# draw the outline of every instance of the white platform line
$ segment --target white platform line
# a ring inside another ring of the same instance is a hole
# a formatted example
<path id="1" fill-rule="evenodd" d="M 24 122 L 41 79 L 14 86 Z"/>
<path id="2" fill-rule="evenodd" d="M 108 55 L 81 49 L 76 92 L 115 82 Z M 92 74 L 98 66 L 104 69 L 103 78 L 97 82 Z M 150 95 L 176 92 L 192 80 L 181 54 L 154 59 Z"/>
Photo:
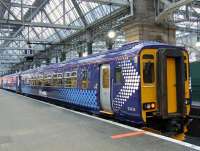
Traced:
<path id="1" fill-rule="evenodd" d="M 133 127 L 122 124 L 112 121 L 111 121 L 97 117 L 84 113 L 68 109 L 52 104 L 42 101 L 28 97 L 18 94 L 16 94 L 24 97 L 25 97 L 44 104 L 57 108 L 61 110 L 65 110 L 76 114 L 81 115 L 94 119 L 102 121 L 106 123 L 107 123 L 128 129 L 133 131 L 145 131 L 143 130 Z M 200 151 L 200 146 L 195 145 L 185 142 L 181 141 L 168 137 L 153 133 L 146 131 L 145 132 L 145 134 L 151 136 L 164 140 L 178 144 L 186 147 Z"/>

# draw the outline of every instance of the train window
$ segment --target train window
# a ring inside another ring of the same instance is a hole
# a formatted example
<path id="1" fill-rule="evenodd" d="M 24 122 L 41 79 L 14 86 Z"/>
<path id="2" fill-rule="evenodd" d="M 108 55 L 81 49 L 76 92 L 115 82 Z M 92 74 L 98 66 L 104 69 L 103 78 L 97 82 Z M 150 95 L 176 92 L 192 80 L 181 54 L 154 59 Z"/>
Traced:
<path id="1" fill-rule="evenodd" d="M 109 70 L 110 69 L 107 68 L 103 69 L 103 88 L 109 88 Z"/>
<path id="2" fill-rule="evenodd" d="M 65 72 L 65 77 L 70 77 L 71 74 L 68 72 L 66 74 Z"/>
<path id="3" fill-rule="evenodd" d="M 66 72 L 64 75 L 64 86 L 70 88 L 72 86 L 71 73 L 70 72 Z"/>
<path id="4" fill-rule="evenodd" d="M 155 79 L 155 74 L 154 63 L 150 62 L 145 62 L 143 65 L 143 79 L 144 83 L 153 83 Z"/>
<path id="5" fill-rule="evenodd" d="M 44 75 L 43 85 L 46 86 L 47 86 L 48 82 L 48 78 L 47 80 L 48 76 L 46 75 Z"/>
<path id="6" fill-rule="evenodd" d="M 27 82 L 26 80 L 27 83 L 25 84 L 30 85 L 30 78 L 27 78 Z"/>
<path id="7" fill-rule="evenodd" d="M 38 86 L 42 86 L 44 81 L 43 76 L 44 75 L 39 75 L 38 77 L 37 75 L 36 82 L 37 87 Z"/>
<path id="8" fill-rule="evenodd" d="M 71 74 L 72 87 L 75 88 L 77 87 L 77 72 L 75 71 L 74 70 Z"/>
<path id="9" fill-rule="evenodd" d="M 72 84 L 71 78 L 66 78 L 65 81 L 65 87 L 69 87 L 70 88 Z"/>
<path id="10" fill-rule="evenodd" d="M 88 72 L 85 68 L 82 72 L 82 87 L 83 89 L 87 89 L 88 87 Z"/>
<path id="11" fill-rule="evenodd" d="M 53 77 L 55 80 L 57 78 L 57 74 L 54 74 Z"/>
<path id="12" fill-rule="evenodd" d="M 52 82 L 52 75 L 48 75 L 47 78 L 47 85 L 45 86 L 51 86 Z"/>
<path id="13" fill-rule="evenodd" d="M 75 71 L 71 73 L 72 78 L 73 77 L 77 77 L 77 72 Z"/>
<path id="14" fill-rule="evenodd" d="M 143 54 L 143 59 L 154 59 L 154 56 L 150 54 L 145 54 L 144 56 Z"/>
<path id="15" fill-rule="evenodd" d="M 48 76 L 46 75 L 44 75 L 44 79 L 47 79 Z"/>
<path id="16" fill-rule="evenodd" d="M 35 84 L 37 87 L 38 83 L 38 77 L 35 77 Z"/>
<path id="17" fill-rule="evenodd" d="M 34 84 L 34 82 L 33 84 L 34 80 L 32 76 L 30 80 L 31 82 L 32 87 Z"/>
<path id="18" fill-rule="evenodd" d="M 57 74 L 53 74 L 52 79 L 52 86 L 56 86 L 57 84 Z"/>
<path id="19" fill-rule="evenodd" d="M 58 74 L 57 79 L 57 86 L 62 86 L 63 84 L 63 78 L 62 80 L 63 76 L 62 74 Z"/>
<path id="20" fill-rule="evenodd" d="M 185 81 L 187 81 L 187 71 L 188 73 L 187 68 L 187 63 L 184 63 L 184 73 Z"/>
<path id="21" fill-rule="evenodd" d="M 37 85 L 36 80 L 38 78 L 34 77 L 33 80 L 33 85 L 36 86 Z"/>
<path id="22" fill-rule="evenodd" d="M 116 67 L 115 70 L 115 83 L 117 84 L 118 83 L 122 83 L 122 79 L 123 75 L 122 77 L 122 71 L 121 67 Z"/>
<path id="23" fill-rule="evenodd" d="M 87 70 L 83 70 L 82 73 L 82 80 L 87 80 L 88 78 L 88 74 Z"/>

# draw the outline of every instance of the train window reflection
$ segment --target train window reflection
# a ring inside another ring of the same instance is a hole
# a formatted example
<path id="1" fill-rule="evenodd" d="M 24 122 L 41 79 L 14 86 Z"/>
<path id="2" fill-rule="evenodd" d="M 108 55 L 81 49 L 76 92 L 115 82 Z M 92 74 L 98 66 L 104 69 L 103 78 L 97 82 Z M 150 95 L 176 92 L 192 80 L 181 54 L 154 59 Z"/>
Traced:
<path id="1" fill-rule="evenodd" d="M 71 73 L 72 87 L 75 88 L 77 87 L 77 73 L 78 72 L 74 71 Z"/>
<path id="2" fill-rule="evenodd" d="M 76 88 L 77 86 L 77 71 L 73 71 L 71 72 L 66 72 L 64 75 L 64 83 L 65 87 L 70 88 Z"/>
<path id="3" fill-rule="evenodd" d="M 63 78 L 62 80 L 63 76 L 61 73 L 57 75 L 57 86 L 62 86 L 63 82 Z"/>
<path id="4" fill-rule="evenodd" d="M 122 83 L 122 69 L 120 67 L 116 67 L 115 70 L 115 83 L 118 83 L 116 84 L 121 83 Z"/>
<path id="5" fill-rule="evenodd" d="M 82 72 L 82 86 L 80 86 L 84 89 L 87 89 L 88 87 L 88 72 L 85 68 Z"/>
<path id="6" fill-rule="evenodd" d="M 70 72 L 66 72 L 64 75 L 64 86 L 70 88 L 72 84 L 71 79 L 71 73 Z"/>
<path id="7" fill-rule="evenodd" d="M 155 74 L 154 63 L 150 62 L 145 62 L 143 65 L 143 79 L 144 83 L 153 83 L 155 78 Z"/>
<path id="8" fill-rule="evenodd" d="M 110 69 L 106 68 L 104 69 L 103 70 L 103 88 L 109 88 L 110 86 L 109 81 L 110 83 L 109 78 L 110 77 L 109 73 L 110 75 L 109 70 Z"/>

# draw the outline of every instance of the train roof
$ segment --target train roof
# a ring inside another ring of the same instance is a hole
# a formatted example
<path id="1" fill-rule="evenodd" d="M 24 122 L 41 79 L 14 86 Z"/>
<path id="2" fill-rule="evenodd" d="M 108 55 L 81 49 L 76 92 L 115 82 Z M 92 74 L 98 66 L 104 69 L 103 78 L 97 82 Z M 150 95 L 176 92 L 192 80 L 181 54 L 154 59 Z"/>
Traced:
<path id="1" fill-rule="evenodd" d="M 141 50 L 145 48 L 179 48 L 184 48 L 182 47 L 174 46 L 162 43 L 151 41 L 139 41 L 137 42 L 132 42 L 128 43 L 117 49 L 111 50 L 104 52 L 91 55 L 86 57 L 73 59 L 65 62 L 63 63 L 68 64 L 80 64 L 89 62 L 98 61 L 100 62 L 102 60 L 119 56 L 126 55 L 131 53 L 132 54 L 136 54 L 140 53 Z"/>
<path id="2" fill-rule="evenodd" d="M 51 71 L 58 70 L 66 66 L 72 65 L 85 64 L 93 62 L 101 62 L 105 60 L 119 56 L 131 54 L 136 54 L 140 53 L 141 50 L 145 48 L 157 48 L 155 49 L 162 48 L 182 48 L 184 47 L 179 47 L 166 44 L 157 42 L 149 41 L 138 41 L 136 42 L 132 42 L 128 43 L 117 49 L 111 50 L 105 52 L 89 55 L 91 56 L 86 57 L 73 59 L 65 62 L 59 63 L 54 64 L 43 67 L 32 69 L 23 72 L 21 72 L 25 74 L 32 73 L 40 73 L 48 71 L 50 73 Z"/>

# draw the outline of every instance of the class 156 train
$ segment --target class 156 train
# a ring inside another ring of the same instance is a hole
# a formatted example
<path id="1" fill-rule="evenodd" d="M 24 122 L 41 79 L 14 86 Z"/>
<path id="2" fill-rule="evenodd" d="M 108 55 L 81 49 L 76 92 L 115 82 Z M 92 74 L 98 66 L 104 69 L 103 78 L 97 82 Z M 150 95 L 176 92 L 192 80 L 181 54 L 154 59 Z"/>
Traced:
<path id="1" fill-rule="evenodd" d="M 18 73 L 4 76 L 0 78 L 0 84 L 1 88 L 11 90 L 21 94 L 37 96 L 53 99 L 60 101 L 72 106 L 97 114 L 106 114 L 112 116 L 117 119 L 123 121 L 128 121 L 140 125 L 150 125 L 159 131 L 169 133 L 175 135 L 180 134 L 185 132 L 185 127 L 188 122 L 191 104 L 190 85 L 189 59 L 188 52 L 182 47 L 173 46 L 156 42 L 144 41 L 139 42 L 134 42 L 126 44 L 116 50 L 112 50 L 82 58 L 78 58 L 67 62 L 54 64 L 43 67 L 32 69 Z"/>

